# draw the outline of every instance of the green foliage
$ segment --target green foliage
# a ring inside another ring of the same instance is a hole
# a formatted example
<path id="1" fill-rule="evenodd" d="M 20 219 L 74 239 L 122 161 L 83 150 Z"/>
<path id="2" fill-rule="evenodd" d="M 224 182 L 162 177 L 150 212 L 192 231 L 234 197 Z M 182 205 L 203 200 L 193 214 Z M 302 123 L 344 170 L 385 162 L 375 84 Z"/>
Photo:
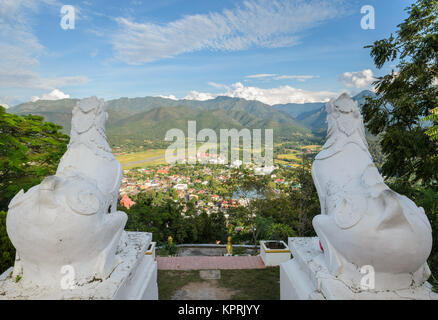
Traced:
<path id="1" fill-rule="evenodd" d="M 178 249 L 177 245 L 173 242 L 172 243 L 166 242 L 164 246 L 163 247 L 164 250 L 166 251 L 167 255 L 171 255 L 171 256 L 175 255 L 178 251 Z"/>
<path id="2" fill-rule="evenodd" d="M 438 293 L 438 279 L 436 279 L 432 274 L 431 279 L 433 279 L 428 281 L 431 281 L 432 287 L 432 291 L 436 293 Z"/>
<path id="3" fill-rule="evenodd" d="M 431 270 L 434 275 L 438 275 L 438 201 L 437 203 L 438 195 L 438 191 L 433 189 L 427 189 L 419 188 L 416 191 L 416 195 L 414 199 L 418 206 L 420 206 L 424 208 L 427 216 L 431 224 L 433 240 L 432 251 L 430 255 L 428 260 Z"/>
<path id="4" fill-rule="evenodd" d="M 34 185 L 38 184 L 44 177 L 55 173 L 60 158 L 64 154 L 69 137 L 60 132 L 61 127 L 49 122 L 43 122 L 43 117 L 39 116 L 31 115 L 21 117 L 16 115 L 6 113 L 5 109 L 0 106 L 0 210 L 7 210 L 7 207 L 10 201 L 20 189 L 26 190 Z M 15 250 L 6 234 L 6 212 L 0 211 L 0 271 L 3 271 L 14 264 Z"/>
<path id="5" fill-rule="evenodd" d="M 438 271 L 438 224 L 437 201 L 438 195 L 436 187 L 438 175 L 438 133 L 437 129 L 438 111 L 438 89 L 436 82 L 438 75 L 438 0 L 418 0 L 406 9 L 410 16 L 399 25 L 396 34 L 386 39 L 376 41 L 371 47 L 371 54 L 377 67 L 381 68 L 387 63 L 397 60 L 397 72 L 393 70 L 390 74 L 381 77 L 375 82 L 378 96 L 373 99 L 368 99 L 363 108 L 364 116 L 367 126 L 371 133 L 376 134 L 381 133 L 381 145 L 384 158 L 382 173 L 391 181 L 390 186 L 393 190 L 405 195 L 424 208 L 432 226 L 433 242 L 432 252 L 428 261 L 432 271 L 436 275 Z M 431 122 L 432 126 L 425 122 Z"/>
<path id="6" fill-rule="evenodd" d="M 187 212 L 182 216 L 182 207 L 180 202 L 175 203 L 173 200 L 160 198 L 155 192 L 139 193 L 134 200 L 136 204 L 126 211 L 128 215 L 128 220 L 125 229 L 131 231 L 153 232 L 154 241 L 166 245 L 169 235 L 178 243 L 214 243 L 218 240 L 226 242 L 227 233 L 225 217 L 222 213 L 213 213 L 209 216 L 204 212 L 197 214 L 189 202 Z"/>
<path id="7" fill-rule="evenodd" d="M 266 207 L 266 196 L 268 185 L 266 177 L 245 176 L 245 178 L 240 180 L 240 192 L 241 198 L 248 202 L 246 206 L 241 206 L 234 208 L 230 211 L 230 221 L 233 226 L 243 226 L 244 228 L 237 238 L 243 241 L 242 236 L 249 235 L 252 243 L 256 246 L 261 237 L 265 234 L 270 223 L 272 223 L 272 219 L 263 215 L 264 210 Z"/>
<path id="8" fill-rule="evenodd" d="M 204 212 L 201 213 L 201 214 L 194 219 L 197 223 L 198 234 L 198 238 L 197 240 L 201 243 L 205 243 L 212 242 L 214 241 L 213 236 L 210 217 Z"/>
<path id="9" fill-rule="evenodd" d="M 380 142 L 380 136 L 376 136 L 378 137 L 370 138 L 372 137 L 367 137 L 367 141 L 369 149 L 370 154 L 371 154 L 374 161 L 374 163 L 379 170 L 380 172 L 385 161 L 385 157 L 382 152 L 382 148 Z"/>
<path id="10" fill-rule="evenodd" d="M 430 121 L 434 124 L 431 127 L 430 126 L 426 132 L 426 133 L 430 138 L 433 141 L 438 141 L 438 107 L 431 110 L 431 114 L 422 119 L 424 120 L 422 121 Z"/>
<path id="11" fill-rule="evenodd" d="M 428 262 L 431 270 L 435 277 L 438 275 L 438 200 L 438 191 L 437 186 L 425 188 L 420 185 L 413 185 L 403 180 L 397 179 L 399 180 L 394 180 L 390 183 L 388 185 L 395 191 L 406 196 L 414 201 L 418 206 L 423 207 L 432 227 L 433 244 L 432 249 Z"/>
<path id="12" fill-rule="evenodd" d="M 294 208 L 297 213 L 297 218 L 296 229 L 299 236 L 311 236 L 315 235 L 312 225 L 312 221 L 315 216 L 321 213 L 320 205 L 318 195 L 315 187 L 313 181 L 310 169 L 310 164 L 306 159 L 302 166 L 298 171 L 298 184 L 302 187 L 299 189 L 291 189 L 291 198 Z"/>
<path id="13" fill-rule="evenodd" d="M 226 220 L 224 214 L 221 212 L 213 212 L 210 216 L 211 225 L 212 237 L 213 238 L 218 241 L 221 241 L 221 243 L 226 243 L 227 241 L 227 237 L 228 231 L 226 225 Z"/>
<path id="14" fill-rule="evenodd" d="M 43 117 L 39 116 L 29 115 L 23 117 L 6 113 L 5 109 L 0 106 L 0 209 L 7 210 L 7 205 L 15 194 L 21 189 L 27 189 L 34 185 L 38 184 L 44 177 L 54 173 L 61 157 L 64 154 L 69 137 L 61 133 L 61 127 L 49 122 L 43 122 Z"/>
<path id="15" fill-rule="evenodd" d="M 235 256 L 239 255 L 243 255 L 247 253 L 247 249 L 244 247 L 237 247 L 233 246 L 232 250 L 232 254 Z"/>
<path id="16" fill-rule="evenodd" d="M 285 170 L 282 174 L 289 179 L 293 180 L 300 188 L 291 186 L 283 192 L 275 191 L 267 176 L 259 177 L 250 177 L 240 178 L 240 190 L 244 198 L 251 199 L 247 207 L 239 207 L 230 209 L 230 223 L 234 226 L 240 226 L 244 229 L 232 237 L 237 241 L 250 241 L 256 245 L 258 241 L 263 239 L 270 240 L 278 239 L 285 240 L 290 236 L 315 236 L 312 224 L 313 217 L 320 213 L 319 199 L 314 185 L 310 170 L 310 163 L 303 153 L 301 168 Z"/>
<path id="17" fill-rule="evenodd" d="M 438 176 L 438 164 L 437 153 L 438 141 L 428 139 L 421 119 L 428 115 L 430 110 L 438 107 L 438 89 L 434 82 L 438 75 L 438 0 L 418 0 L 407 9 L 409 16 L 404 22 L 399 25 L 395 36 L 391 34 L 389 38 L 377 41 L 372 45 L 370 53 L 377 67 L 382 68 L 385 64 L 397 60 L 397 73 L 394 69 L 391 73 L 379 78 L 376 82 L 377 98 L 368 98 L 363 108 L 364 118 L 371 133 L 376 135 L 382 133 L 381 145 L 382 151 L 385 156 L 382 172 L 387 178 L 395 176 L 410 181 L 422 181 L 425 185 L 435 183 Z"/>
<path id="18" fill-rule="evenodd" d="M 153 232 L 154 240 L 162 243 L 167 242 L 167 238 L 171 236 L 178 242 L 182 242 L 187 231 L 180 229 L 180 232 L 174 232 L 176 228 L 181 222 L 182 218 L 180 214 L 181 209 L 178 204 L 177 204 L 172 201 L 166 201 L 162 204 L 158 206 L 154 192 L 149 192 L 145 193 L 141 193 L 134 199 L 136 203 L 127 212 L 128 216 L 128 220 L 126 225 L 126 229 L 132 231 Z"/>
<path id="19" fill-rule="evenodd" d="M 286 242 L 287 244 L 288 237 L 293 237 L 297 236 L 296 231 L 290 226 L 285 224 L 277 223 L 273 223 L 268 227 L 267 234 L 267 238 L 265 239 L 274 240 L 282 240 Z"/>
<path id="20" fill-rule="evenodd" d="M 15 256 L 15 249 L 9 239 L 7 235 L 6 228 L 6 212 L 0 210 L 0 274 L 5 271 L 14 264 Z"/>

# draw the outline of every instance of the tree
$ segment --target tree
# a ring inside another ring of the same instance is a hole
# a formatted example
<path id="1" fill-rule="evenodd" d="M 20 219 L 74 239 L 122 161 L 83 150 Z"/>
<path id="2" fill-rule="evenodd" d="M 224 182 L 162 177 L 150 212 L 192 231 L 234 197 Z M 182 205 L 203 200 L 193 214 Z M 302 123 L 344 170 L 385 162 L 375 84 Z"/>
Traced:
<path id="1" fill-rule="evenodd" d="M 61 132 L 62 127 L 52 123 L 43 121 L 43 117 L 32 115 L 22 117 L 17 115 L 6 113 L 5 109 L 0 105 L 0 209 L 7 210 L 7 206 L 14 195 L 21 189 L 26 190 L 32 186 L 38 184 L 45 177 L 56 172 L 57 165 L 60 159 L 65 152 L 69 137 Z"/>
<path id="2" fill-rule="evenodd" d="M 202 212 L 201 214 L 197 216 L 197 220 L 198 237 L 198 242 L 205 243 L 213 242 L 217 239 L 214 239 L 214 234 L 212 228 L 212 224 L 210 219 L 206 212 Z"/>
<path id="3" fill-rule="evenodd" d="M 151 191 L 140 193 L 134 199 L 136 203 L 127 211 L 128 219 L 125 229 L 129 231 L 153 232 L 153 239 L 161 244 L 166 243 L 170 235 L 176 243 L 213 243 L 217 240 L 225 241 L 227 233 L 225 216 L 220 212 L 214 213 L 210 216 L 205 212 L 198 214 L 196 209 L 189 202 L 188 209 L 183 216 L 181 213 L 183 206 L 179 203 L 175 203 L 173 200 L 165 199 L 158 201 L 157 192 Z M 126 208 L 120 207 L 121 211 Z"/>
<path id="4" fill-rule="evenodd" d="M 215 239 L 221 241 L 222 243 L 226 243 L 227 239 L 227 234 L 228 232 L 226 226 L 226 219 L 224 215 L 221 211 L 217 211 L 219 212 L 214 212 L 210 214 L 211 225 L 213 236 Z"/>
<path id="5" fill-rule="evenodd" d="M 282 240 L 286 242 L 287 243 L 289 237 L 293 237 L 297 236 L 295 230 L 291 229 L 293 228 L 288 225 L 279 223 L 272 223 L 268 228 L 266 232 L 267 232 L 267 239 L 274 240 Z"/>
<path id="6" fill-rule="evenodd" d="M 438 107 L 431 110 L 431 114 L 424 118 L 423 120 L 426 121 L 430 121 L 434 124 L 426 131 L 426 133 L 430 138 L 433 141 L 438 141 Z"/>
<path id="7" fill-rule="evenodd" d="M 69 137 L 61 132 L 62 127 L 48 122 L 43 122 L 43 117 L 30 115 L 22 117 L 14 114 L 8 114 L 2 106 L 0 106 L 0 272 L 4 271 L 9 267 L 13 265 L 15 256 L 15 250 L 7 235 L 6 228 L 6 213 L 7 207 L 10 201 L 20 189 L 27 189 L 39 183 L 44 177 L 55 173 L 58 163 L 65 151 Z"/>
<path id="8" fill-rule="evenodd" d="M 165 243 L 167 240 L 168 236 L 172 236 L 177 242 L 183 243 L 187 236 L 187 230 L 181 227 L 184 218 L 180 215 L 181 210 L 181 206 L 171 201 L 166 200 L 159 204 L 156 203 L 155 192 L 146 192 L 144 193 L 139 193 L 135 199 L 136 204 L 134 205 L 127 211 L 128 219 L 125 229 L 131 231 L 153 232 L 154 241 Z"/>
<path id="9" fill-rule="evenodd" d="M 0 210 L 0 274 L 5 271 L 14 264 L 15 256 L 15 249 L 12 244 L 7 235 L 6 228 L 6 212 Z"/>
<path id="10" fill-rule="evenodd" d="M 252 199 L 246 207 L 242 206 L 237 207 L 230 211 L 230 222 L 235 226 L 244 226 L 242 233 L 247 235 L 247 239 L 253 243 L 255 247 L 258 245 L 258 241 L 262 238 L 267 236 L 267 232 L 270 225 L 274 223 L 273 218 L 264 216 L 263 211 L 265 208 L 265 200 L 261 199 Z M 242 238 L 242 235 L 239 237 Z"/>
<path id="11" fill-rule="evenodd" d="M 312 225 L 313 218 L 321 212 L 318 195 L 315 187 L 311 173 L 311 165 L 303 151 L 302 158 L 302 162 L 300 167 L 296 169 L 296 182 L 298 183 L 299 189 L 291 185 L 290 198 L 293 207 L 293 211 L 296 212 L 296 219 L 294 228 L 297 232 L 298 236 L 302 237 L 307 236 L 314 236 L 315 234 Z"/>
<path id="12" fill-rule="evenodd" d="M 382 133 L 381 147 L 385 157 L 381 172 L 387 177 L 395 177 L 390 185 L 395 191 L 405 194 L 419 205 L 424 207 L 432 226 L 433 247 L 429 262 L 432 271 L 435 275 L 438 271 L 437 232 L 438 225 L 437 218 L 436 199 L 437 193 L 436 186 L 438 175 L 438 68 L 438 0 L 418 0 L 407 9 L 409 17 L 398 26 L 396 36 L 391 35 L 388 39 L 377 41 L 371 46 L 371 54 L 377 67 L 382 68 L 386 63 L 397 60 L 397 72 L 393 71 L 389 74 L 379 78 L 375 83 L 378 96 L 374 99 L 368 98 L 366 103 L 363 107 L 365 121 L 370 132 L 374 134 Z"/>
<path id="13" fill-rule="evenodd" d="M 259 238 L 266 230 L 270 222 L 271 221 L 263 216 L 263 212 L 266 207 L 266 202 L 265 195 L 268 191 L 268 187 L 269 178 L 265 176 L 261 177 L 247 175 L 242 179 L 240 179 L 241 183 L 239 190 L 241 200 L 245 202 L 246 206 L 240 206 L 230 212 L 231 219 L 234 225 L 243 225 L 249 232 L 254 246 L 257 246 Z"/>
<path id="14" fill-rule="evenodd" d="M 437 153 L 438 141 L 428 139 L 425 133 L 426 129 L 421 119 L 429 114 L 430 110 L 438 107 L 438 89 L 436 83 L 438 75 L 438 0 L 419 0 L 407 8 L 409 16 L 404 22 L 399 25 L 395 36 L 391 34 L 389 38 L 377 41 L 372 45 L 365 48 L 371 48 L 370 54 L 379 70 L 387 63 L 397 60 L 397 70 L 375 80 L 377 98 L 368 98 L 363 108 L 365 122 L 371 133 L 375 135 L 382 133 L 381 145 L 385 158 L 382 168 L 383 175 L 389 177 L 396 177 L 405 181 L 420 182 L 426 185 L 436 183 L 438 176 L 438 164 Z"/>

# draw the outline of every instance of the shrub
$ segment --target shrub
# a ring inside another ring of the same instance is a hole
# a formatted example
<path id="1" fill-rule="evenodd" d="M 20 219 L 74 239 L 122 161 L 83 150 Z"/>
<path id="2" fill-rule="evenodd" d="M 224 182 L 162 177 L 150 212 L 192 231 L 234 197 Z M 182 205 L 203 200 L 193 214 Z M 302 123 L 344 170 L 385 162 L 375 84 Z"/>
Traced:
<path id="1" fill-rule="evenodd" d="M 0 273 L 2 273 L 8 269 L 9 267 L 13 266 L 15 258 L 15 249 L 12 244 L 7 234 L 6 229 L 6 219 L 7 213 L 3 211 L 0 211 Z"/>

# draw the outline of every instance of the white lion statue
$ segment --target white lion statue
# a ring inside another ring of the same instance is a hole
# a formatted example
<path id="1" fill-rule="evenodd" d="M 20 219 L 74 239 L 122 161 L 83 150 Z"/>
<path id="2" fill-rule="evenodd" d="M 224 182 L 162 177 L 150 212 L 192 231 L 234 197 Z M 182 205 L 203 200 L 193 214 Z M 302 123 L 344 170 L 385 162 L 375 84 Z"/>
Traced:
<path id="1" fill-rule="evenodd" d="M 332 100 L 326 105 L 328 128 L 327 140 L 322 150 L 316 157 L 312 167 L 312 175 L 317 189 L 322 213 L 314 218 L 313 225 L 321 241 L 327 266 L 330 273 L 336 276 L 353 287 L 360 288 L 361 268 L 370 265 L 375 271 L 375 290 L 405 289 L 423 285 L 430 275 L 430 271 L 426 262 L 432 247 L 431 227 L 422 207 L 418 207 L 410 199 L 393 191 L 386 185 L 374 164 L 367 145 L 362 117 L 357 102 L 353 101 L 346 93 Z"/>
<path id="2" fill-rule="evenodd" d="M 98 279 L 103 280 L 107 278 L 118 264 L 117 250 L 127 219 L 126 213 L 117 211 L 117 201 L 121 178 L 121 166 L 112 154 L 105 135 L 105 123 L 107 116 L 103 100 L 92 97 L 79 101 L 73 111 L 71 137 L 68 149 L 61 160 L 56 175 L 45 178 L 40 185 L 34 186 L 25 193 L 21 190 L 11 201 L 7 217 L 7 232 L 18 253 L 14 267 L 14 276 L 21 276 L 22 285 L 46 287 L 61 286 L 66 266 L 71 266 L 75 284 L 85 283 Z"/>

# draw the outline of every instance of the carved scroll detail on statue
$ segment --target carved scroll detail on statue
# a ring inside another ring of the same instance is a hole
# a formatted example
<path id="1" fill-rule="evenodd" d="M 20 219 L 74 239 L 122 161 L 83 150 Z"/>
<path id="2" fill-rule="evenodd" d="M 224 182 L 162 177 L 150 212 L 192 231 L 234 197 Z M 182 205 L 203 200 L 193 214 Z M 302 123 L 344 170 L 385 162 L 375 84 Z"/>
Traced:
<path id="1" fill-rule="evenodd" d="M 328 139 L 322 150 L 316 157 L 312 167 L 312 174 L 321 204 L 322 214 L 314 218 L 313 225 L 322 243 L 328 270 L 353 287 L 359 288 L 361 275 L 359 270 L 361 266 L 370 265 L 376 270 L 376 290 L 401 289 L 422 285 L 427 279 L 430 273 L 426 261 L 431 251 L 432 245 L 431 227 L 423 209 L 418 207 L 409 199 L 391 190 L 386 184 L 373 163 L 366 141 L 362 117 L 358 105 L 348 95 L 344 94 L 337 99 L 331 100 L 327 105 Z"/>
<path id="2" fill-rule="evenodd" d="M 361 194 L 352 194 L 348 192 L 348 185 L 342 186 L 337 185 L 331 182 L 329 182 L 327 186 L 326 207 L 329 215 L 333 215 L 336 223 L 340 228 L 345 229 L 351 228 L 358 223 L 366 211 L 367 203 L 363 195 Z"/>

